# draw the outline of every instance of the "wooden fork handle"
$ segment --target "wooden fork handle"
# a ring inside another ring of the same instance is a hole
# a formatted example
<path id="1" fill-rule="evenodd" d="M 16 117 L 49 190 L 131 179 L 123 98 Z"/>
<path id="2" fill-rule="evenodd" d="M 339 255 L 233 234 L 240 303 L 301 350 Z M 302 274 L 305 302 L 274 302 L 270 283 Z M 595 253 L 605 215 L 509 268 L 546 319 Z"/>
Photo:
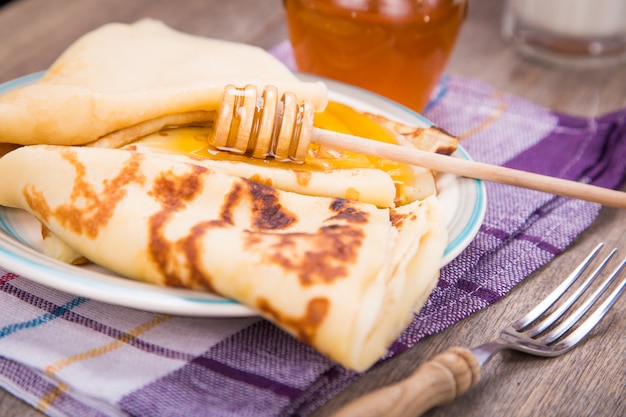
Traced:
<path id="1" fill-rule="evenodd" d="M 626 208 L 626 192 L 586 184 L 519 170 L 462 159 L 456 158 L 416 149 L 412 149 L 322 129 L 313 128 L 312 141 L 329 146 L 380 157 L 412 165 L 416 165 L 433 170 L 471 178 L 484 180 L 526 188 L 603 204 L 607 206 Z"/>
<path id="2" fill-rule="evenodd" d="M 450 402 L 476 384 L 480 378 L 480 366 L 475 357 L 469 350 L 459 347 L 452 347 L 429 361 L 419 366 L 408 378 L 363 396 L 341 409 L 332 417 L 411 417 L 418 416 L 433 407 Z"/>

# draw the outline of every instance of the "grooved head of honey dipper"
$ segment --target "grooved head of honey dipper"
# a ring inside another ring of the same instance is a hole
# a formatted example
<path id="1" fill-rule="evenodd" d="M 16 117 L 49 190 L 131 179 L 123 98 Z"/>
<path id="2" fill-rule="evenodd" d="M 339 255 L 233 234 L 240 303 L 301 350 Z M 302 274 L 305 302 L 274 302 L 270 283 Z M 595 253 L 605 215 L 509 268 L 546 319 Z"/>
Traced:
<path id="1" fill-rule="evenodd" d="M 241 89 L 229 84 L 225 89 L 223 99 L 215 123 L 213 132 L 209 139 L 209 143 L 218 149 L 262 159 L 271 158 L 281 161 L 301 162 L 305 160 L 310 142 L 314 116 L 314 105 L 308 101 L 300 103 L 293 93 L 285 92 L 279 101 L 277 88 L 270 85 L 266 86 L 260 98 L 256 86 L 249 85 Z"/>
<path id="2" fill-rule="evenodd" d="M 312 136 L 315 108 L 312 102 L 307 100 L 300 105 L 296 117 L 296 129 L 292 143 L 292 147 L 290 154 L 293 161 L 298 162 L 304 161 L 307 155 Z"/>
<path id="3" fill-rule="evenodd" d="M 257 95 L 258 95 L 256 86 L 252 85 L 248 85 L 243 88 L 239 88 L 233 85 L 227 85 L 224 90 L 223 98 L 214 124 L 214 128 L 209 140 L 209 144 L 219 149 L 239 154 L 243 154 L 247 151 L 256 105 Z"/>

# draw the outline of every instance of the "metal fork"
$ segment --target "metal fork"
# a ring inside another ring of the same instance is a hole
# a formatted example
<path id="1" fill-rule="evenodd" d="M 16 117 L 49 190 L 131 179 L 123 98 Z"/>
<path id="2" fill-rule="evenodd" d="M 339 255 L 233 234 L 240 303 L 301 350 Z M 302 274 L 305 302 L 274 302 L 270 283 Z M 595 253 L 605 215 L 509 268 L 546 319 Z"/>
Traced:
<path id="1" fill-rule="evenodd" d="M 626 263 L 626 259 L 622 260 L 615 269 L 584 302 L 582 296 L 617 252 L 614 248 L 610 253 L 577 289 L 567 299 L 556 307 L 556 303 L 582 274 L 602 247 L 602 242 L 584 260 L 554 291 L 523 317 L 502 330 L 496 339 L 471 349 L 453 347 L 423 364 L 406 379 L 367 394 L 342 408 L 334 417 L 355 417 L 380 416 L 397 417 L 418 416 L 432 407 L 450 402 L 476 384 L 480 378 L 480 368 L 496 353 L 505 349 L 512 349 L 539 356 L 550 357 L 561 355 L 576 346 L 602 319 L 622 294 L 626 286 L 626 276 L 616 285 L 614 289 L 592 313 L 583 319 L 585 315 L 617 278 Z M 559 321 L 576 301 L 583 302 L 566 319 Z M 546 316 L 546 312 L 554 306 L 553 311 Z"/>

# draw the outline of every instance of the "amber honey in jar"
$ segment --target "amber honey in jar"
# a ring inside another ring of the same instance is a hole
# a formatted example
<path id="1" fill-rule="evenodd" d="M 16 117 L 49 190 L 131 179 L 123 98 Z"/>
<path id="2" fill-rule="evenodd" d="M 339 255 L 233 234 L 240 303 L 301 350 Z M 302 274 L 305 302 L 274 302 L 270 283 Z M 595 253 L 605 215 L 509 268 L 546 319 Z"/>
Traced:
<path id="1" fill-rule="evenodd" d="M 467 10 L 467 0 L 284 0 L 289 35 L 298 69 L 300 71 L 318 75 L 364 88 L 389 98 L 419 112 L 423 111 L 448 62 Z"/>

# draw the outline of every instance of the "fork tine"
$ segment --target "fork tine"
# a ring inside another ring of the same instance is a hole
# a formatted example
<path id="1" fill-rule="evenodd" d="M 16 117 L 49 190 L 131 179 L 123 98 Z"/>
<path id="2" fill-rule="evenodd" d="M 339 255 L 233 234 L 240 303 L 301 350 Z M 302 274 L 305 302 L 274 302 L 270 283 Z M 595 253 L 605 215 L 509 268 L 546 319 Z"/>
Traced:
<path id="1" fill-rule="evenodd" d="M 624 277 L 618 286 L 603 303 L 599 306 L 597 310 L 584 321 L 580 326 L 564 339 L 551 346 L 560 352 L 558 353 L 563 353 L 575 347 L 584 337 L 588 335 L 595 326 L 600 322 L 626 289 L 626 277 Z"/>
<path id="2" fill-rule="evenodd" d="M 576 323 L 592 306 L 615 280 L 618 276 L 626 264 L 626 259 L 624 259 L 604 282 L 593 294 L 590 298 L 586 300 L 584 304 L 579 307 L 574 313 L 561 323 L 554 329 L 539 339 L 539 341 L 548 344 L 552 343 L 572 328 Z"/>
<path id="3" fill-rule="evenodd" d="M 535 337 L 544 331 L 553 324 L 578 300 L 580 296 L 593 282 L 600 274 L 609 261 L 618 250 L 614 248 L 611 252 L 580 286 L 576 290 L 566 301 L 561 303 L 551 314 L 527 331 L 529 337 Z"/>
<path id="4" fill-rule="evenodd" d="M 513 328 L 519 331 L 528 326 L 548 310 L 567 290 L 572 284 L 581 274 L 602 247 L 604 243 L 599 243 L 596 247 L 560 285 L 548 296 L 524 316 L 512 324 Z"/>

